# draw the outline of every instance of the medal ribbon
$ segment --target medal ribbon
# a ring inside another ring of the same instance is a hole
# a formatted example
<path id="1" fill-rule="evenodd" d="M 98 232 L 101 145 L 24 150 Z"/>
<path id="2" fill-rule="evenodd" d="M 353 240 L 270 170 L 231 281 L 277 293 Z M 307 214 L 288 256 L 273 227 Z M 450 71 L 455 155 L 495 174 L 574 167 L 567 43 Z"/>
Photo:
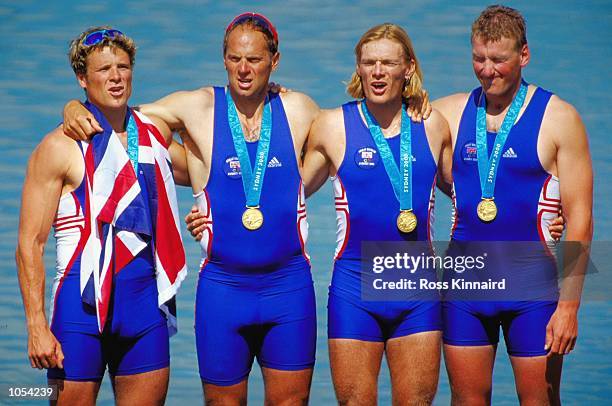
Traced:
<path id="1" fill-rule="evenodd" d="M 492 152 L 490 157 L 488 153 L 486 122 L 486 99 L 483 91 L 480 96 L 477 109 L 476 128 L 477 160 L 482 195 L 482 198 L 489 199 L 493 199 L 497 173 L 503 148 L 510 132 L 518 116 L 520 110 L 524 103 L 527 92 L 527 84 L 523 81 L 517 94 L 514 98 L 505 116 L 500 129 L 496 135 Z"/>
<path id="2" fill-rule="evenodd" d="M 406 105 L 402 103 L 401 118 L 400 147 L 400 167 L 398 167 L 387 141 L 384 136 L 380 127 L 370 113 L 364 99 L 361 104 L 363 113 L 371 135 L 380 153 L 383 164 L 389 179 L 393 187 L 394 193 L 400 204 L 400 210 L 412 210 L 412 164 L 411 127 L 410 120 L 406 112 Z"/>
<path id="3" fill-rule="evenodd" d="M 242 128 L 234 102 L 228 88 L 226 94 L 228 119 L 234 145 L 240 164 L 243 187 L 245 194 L 247 207 L 256 207 L 259 205 L 265 172 L 267 167 L 269 147 L 270 145 L 272 121 L 270 104 L 267 96 L 265 101 L 263 111 L 260 137 L 257 148 L 254 168 L 251 164 Z"/>
<path id="4" fill-rule="evenodd" d="M 130 160 L 134 169 L 136 175 L 138 178 L 138 153 L 139 143 L 138 130 L 134 119 L 132 113 L 128 108 L 128 117 L 126 129 L 127 133 L 127 153 Z"/>

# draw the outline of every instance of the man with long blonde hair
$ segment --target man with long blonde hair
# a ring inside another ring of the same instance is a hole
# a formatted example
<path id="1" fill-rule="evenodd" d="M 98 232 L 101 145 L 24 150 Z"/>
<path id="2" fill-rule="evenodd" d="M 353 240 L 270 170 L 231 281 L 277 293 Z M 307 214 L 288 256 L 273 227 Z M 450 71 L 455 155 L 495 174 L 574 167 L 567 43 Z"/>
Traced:
<path id="1" fill-rule="evenodd" d="M 333 277 L 329 291 L 328 314 L 328 331 L 330 358 L 335 390 L 339 404 L 376 404 L 378 375 L 383 354 L 386 354 L 391 376 L 393 404 L 430 404 L 436 394 L 440 360 L 441 314 L 437 291 L 411 294 L 392 295 L 388 292 L 372 293 L 372 287 L 362 283 L 369 280 L 367 270 L 361 270 L 361 261 L 366 257 L 361 248 L 364 241 L 394 242 L 412 242 L 405 247 L 408 252 L 424 247 L 432 239 L 430 223 L 437 175 L 450 182 L 450 133 L 444 118 L 436 110 L 423 122 L 411 121 L 405 113 L 407 107 L 419 103 L 423 96 L 421 71 L 410 39 L 405 31 L 397 25 L 387 23 L 373 27 L 364 34 L 355 47 L 356 70 L 347 86 L 348 93 L 358 100 L 347 103 L 340 108 L 320 112 L 311 129 L 304 165 L 304 173 L 307 195 L 318 189 L 328 176 L 333 178 L 338 225 L 338 234 Z M 434 282 L 436 274 L 418 270 L 415 274 Z"/>

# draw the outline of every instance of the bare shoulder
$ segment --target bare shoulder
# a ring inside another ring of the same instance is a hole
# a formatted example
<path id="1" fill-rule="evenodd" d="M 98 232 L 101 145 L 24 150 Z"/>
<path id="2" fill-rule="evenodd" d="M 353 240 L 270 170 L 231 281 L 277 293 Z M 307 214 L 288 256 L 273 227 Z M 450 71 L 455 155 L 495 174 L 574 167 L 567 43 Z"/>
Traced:
<path id="1" fill-rule="evenodd" d="M 78 143 L 64 134 L 62 128 L 58 127 L 45 136 L 34 150 L 30 158 L 29 165 L 35 165 L 39 167 L 43 167 L 50 172 L 49 175 L 61 172 L 66 172 L 69 167 L 78 159 L 82 157 Z"/>
<path id="2" fill-rule="evenodd" d="M 317 106 L 317 105 L 312 98 L 304 93 L 295 91 L 288 91 L 290 92 L 280 93 L 280 96 L 284 104 L 299 106 Z"/>
<path id="3" fill-rule="evenodd" d="M 553 95 L 550 100 L 547 107 L 546 112 L 547 118 L 554 123 L 562 126 L 562 125 L 574 123 L 582 121 L 578 112 L 574 106 L 566 101 L 555 95 Z"/>
<path id="4" fill-rule="evenodd" d="M 50 155 L 44 158 L 50 160 L 56 159 L 61 161 L 66 159 L 66 154 L 70 154 L 74 152 L 80 152 L 80 150 L 77 142 L 65 135 L 61 127 L 58 127 L 53 130 L 44 136 L 40 143 L 36 148 L 36 151 L 41 151 Z"/>
<path id="5" fill-rule="evenodd" d="M 579 139 L 586 138 L 586 131 L 580 115 L 574 106 L 554 94 L 550 100 L 546 109 L 542 125 L 542 130 L 545 135 L 548 134 L 557 144 Z"/>
<path id="6" fill-rule="evenodd" d="M 303 117 L 312 121 L 319 111 L 319 107 L 315 101 L 312 98 L 305 94 L 300 92 L 290 91 L 292 92 L 281 93 L 280 96 L 287 114 L 294 116 Z"/>
<path id="7" fill-rule="evenodd" d="M 188 96 L 196 102 L 206 106 L 213 106 L 214 102 L 215 95 L 213 87 L 207 86 L 209 87 L 204 87 L 188 92 Z"/>
<path id="8" fill-rule="evenodd" d="M 428 133 L 431 132 L 437 133 L 448 132 L 448 124 L 445 118 L 438 109 L 434 107 L 430 115 L 424 122 L 425 128 Z"/>
<path id="9" fill-rule="evenodd" d="M 344 132 L 343 112 L 342 108 L 336 108 L 334 109 L 324 109 L 320 111 L 314 122 L 312 127 L 311 136 L 321 143 L 336 142 L 338 136 L 343 136 Z"/>
<path id="10" fill-rule="evenodd" d="M 325 127 L 331 130 L 333 127 L 337 127 L 341 124 L 343 124 L 343 109 L 340 107 L 332 109 L 322 109 L 314 122 L 318 124 L 317 125 Z"/>
<path id="11" fill-rule="evenodd" d="M 319 107 L 311 98 L 303 93 L 297 92 L 280 93 L 280 95 L 283 105 L 291 130 L 291 132 L 296 142 L 297 147 L 301 148 L 309 135 L 311 127 L 319 112 Z"/>
<path id="12" fill-rule="evenodd" d="M 436 109 L 443 115 L 446 117 L 450 114 L 456 114 L 457 111 L 462 111 L 469 97 L 469 93 L 457 93 L 437 99 L 432 102 L 432 106 Z"/>

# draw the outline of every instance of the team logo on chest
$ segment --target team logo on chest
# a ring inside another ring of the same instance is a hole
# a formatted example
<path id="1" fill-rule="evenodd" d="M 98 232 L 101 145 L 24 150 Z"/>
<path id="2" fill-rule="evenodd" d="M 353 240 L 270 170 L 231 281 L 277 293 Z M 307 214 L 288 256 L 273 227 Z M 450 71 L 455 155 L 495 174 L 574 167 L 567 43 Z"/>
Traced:
<path id="1" fill-rule="evenodd" d="M 241 171 L 240 164 L 239 160 L 237 156 L 228 156 L 224 161 L 223 170 L 226 176 L 227 176 L 231 179 L 241 179 Z"/>
<path id="2" fill-rule="evenodd" d="M 269 161 L 267 167 L 270 168 L 278 168 L 283 166 L 281 161 L 275 156 L 273 156 Z"/>
<path id="3" fill-rule="evenodd" d="M 503 153 L 502 157 L 504 158 L 508 158 L 515 159 L 519 157 L 512 147 L 510 147 Z"/>
<path id="4" fill-rule="evenodd" d="M 375 148 L 369 147 L 364 147 L 357 150 L 354 157 L 355 162 L 358 167 L 362 169 L 373 169 L 378 163 L 380 159 L 379 153 Z"/>
<path id="5" fill-rule="evenodd" d="M 461 152 L 462 160 L 465 162 L 477 162 L 477 148 L 475 143 L 473 142 L 468 142 L 462 147 Z"/>
<path id="6" fill-rule="evenodd" d="M 238 157 L 234 156 L 228 156 L 224 161 L 223 170 L 226 176 L 232 179 L 241 179 L 241 172 L 240 163 Z M 270 159 L 268 163 L 267 168 L 279 168 L 283 167 L 282 162 L 275 156 Z"/>

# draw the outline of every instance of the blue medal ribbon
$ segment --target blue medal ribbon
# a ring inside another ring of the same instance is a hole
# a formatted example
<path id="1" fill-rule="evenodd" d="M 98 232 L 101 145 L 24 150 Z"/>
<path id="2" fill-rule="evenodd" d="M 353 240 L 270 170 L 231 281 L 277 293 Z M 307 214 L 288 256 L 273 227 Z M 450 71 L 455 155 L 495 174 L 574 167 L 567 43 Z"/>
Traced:
<path id="1" fill-rule="evenodd" d="M 477 160 L 482 196 L 483 199 L 493 199 L 497 173 L 503 148 L 510 132 L 524 103 L 527 92 L 527 84 L 523 81 L 506 114 L 499 130 L 495 138 L 493 149 L 490 156 L 488 153 L 486 124 L 486 99 L 483 91 L 480 96 L 477 109 L 476 128 Z"/>
<path id="2" fill-rule="evenodd" d="M 132 112 L 128 108 L 127 117 L 127 124 L 126 128 L 127 134 L 127 153 L 130 160 L 134 169 L 136 176 L 138 176 L 138 158 L 139 138 L 138 129 Z"/>
<path id="3" fill-rule="evenodd" d="M 401 118 L 400 149 L 400 166 L 398 167 L 387 141 L 384 136 L 380 127 L 370 113 L 364 99 L 361 103 L 363 113 L 371 135 L 380 153 L 383 164 L 394 191 L 395 195 L 399 202 L 401 211 L 408 210 L 412 210 L 412 162 L 411 139 L 411 127 L 410 120 L 406 112 L 406 105 L 402 103 Z"/>
<path id="4" fill-rule="evenodd" d="M 267 96 L 266 98 L 263 110 L 260 137 L 256 153 L 255 163 L 254 168 L 251 164 L 242 128 L 235 105 L 231 96 L 229 89 L 226 89 L 227 109 L 229 123 L 234 145 L 240 164 L 243 187 L 245 194 L 247 207 L 258 207 L 259 205 L 263 183 L 267 165 L 271 134 L 272 121 L 270 104 Z"/>

